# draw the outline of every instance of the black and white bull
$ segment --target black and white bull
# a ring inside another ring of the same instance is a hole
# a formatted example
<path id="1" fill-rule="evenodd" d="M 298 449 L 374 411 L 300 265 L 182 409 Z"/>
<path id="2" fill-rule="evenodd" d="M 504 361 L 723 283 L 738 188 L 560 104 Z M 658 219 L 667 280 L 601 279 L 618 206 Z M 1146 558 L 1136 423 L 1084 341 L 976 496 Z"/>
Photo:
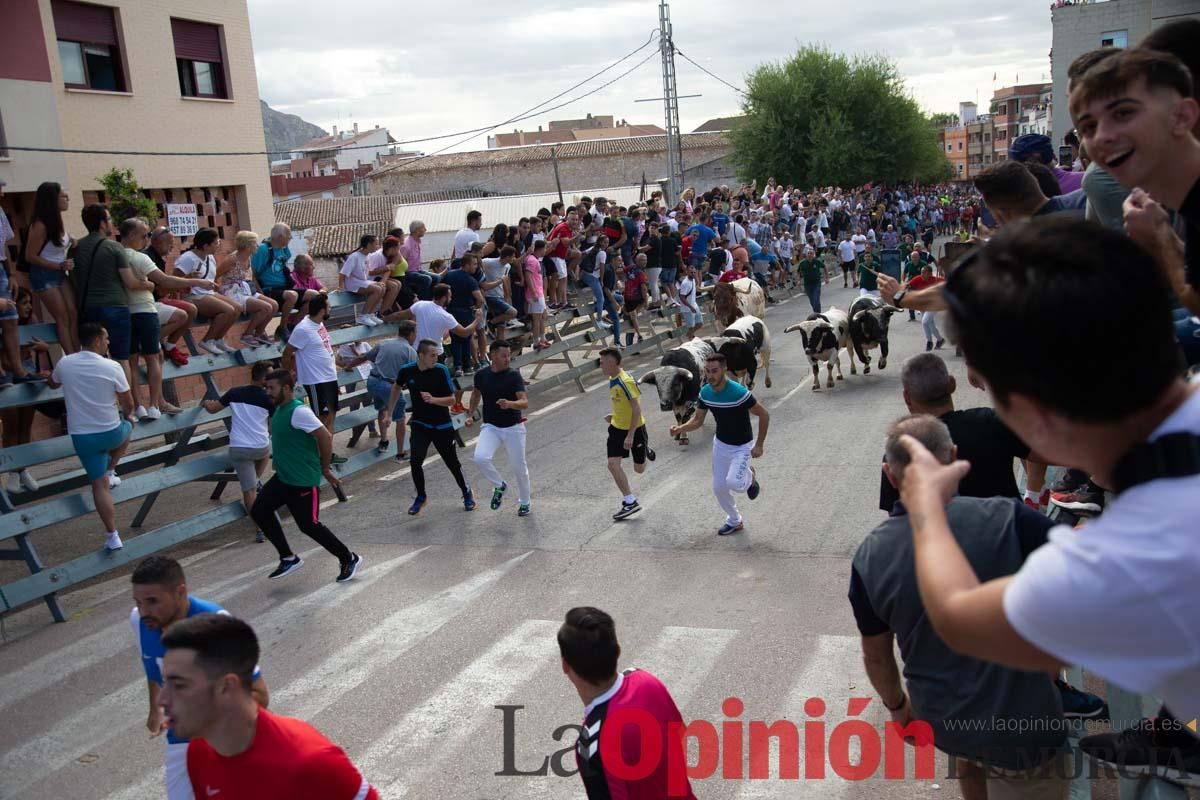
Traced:
<path id="1" fill-rule="evenodd" d="M 722 337 L 741 338 L 751 345 L 755 356 L 762 362 L 747 369 L 748 379 L 747 388 L 753 389 L 757 367 L 761 367 L 764 373 L 765 387 L 770 388 L 772 384 L 769 371 L 771 348 L 771 343 L 769 331 L 763 320 L 754 316 L 746 315 L 738 318 L 722 332 Z M 734 370 L 731 363 L 729 369 Z"/>
<path id="2" fill-rule="evenodd" d="M 879 300 L 870 296 L 861 296 L 852 303 L 849 310 L 849 332 L 852 345 L 851 361 L 853 370 L 853 359 L 855 354 L 864 365 L 863 374 L 870 373 L 870 359 L 868 351 L 877 347 L 880 349 L 879 369 L 885 369 L 889 350 L 888 335 L 890 316 L 899 312 L 897 308 L 884 304 Z"/>
<path id="3" fill-rule="evenodd" d="M 753 388 L 757 367 L 758 358 L 752 344 L 739 337 L 733 336 L 708 337 L 704 340 L 713 347 L 715 351 L 725 357 L 727 370 L 733 378 L 749 388 Z"/>
<path id="4" fill-rule="evenodd" d="M 694 414 L 704 376 L 704 365 L 707 358 L 717 352 L 707 340 L 697 338 L 686 342 L 664 354 L 659 367 L 642 376 L 639 383 L 654 385 L 658 393 L 660 410 L 673 411 L 678 425 L 682 425 Z M 675 437 L 678 444 L 688 444 L 688 436 L 684 434 Z"/>
<path id="5" fill-rule="evenodd" d="M 834 387 L 833 370 L 837 367 L 837 380 L 843 380 L 840 362 L 840 349 L 851 347 L 849 332 L 849 318 L 845 311 L 831 307 L 824 312 L 810 315 L 805 322 L 798 323 L 786 328 L 784 333 L 799 332 L 813 371 L 813 392 L 820 388 L 819 365 L 825 361 L 827 370 L 827 388 Z M 850 366 L 852 375 L 857 374 L 854 359 L 850 356 Z"/>

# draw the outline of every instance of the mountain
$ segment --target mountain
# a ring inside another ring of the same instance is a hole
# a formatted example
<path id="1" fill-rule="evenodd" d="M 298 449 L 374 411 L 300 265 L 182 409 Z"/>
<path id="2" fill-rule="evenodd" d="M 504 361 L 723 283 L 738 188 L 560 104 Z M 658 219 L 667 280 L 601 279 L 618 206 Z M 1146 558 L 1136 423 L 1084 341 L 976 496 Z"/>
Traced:
<path id="1" fill-rule="evenodd" d="M 267 150 L 271 151 L 270 160 L 280 160 L 284 158 L 287 151 L 303 143 L 315 138 L 328 135 L 326 131 L 296 115 L 284 113 L 271 108 L 266 102 L 260 100 Z"/>

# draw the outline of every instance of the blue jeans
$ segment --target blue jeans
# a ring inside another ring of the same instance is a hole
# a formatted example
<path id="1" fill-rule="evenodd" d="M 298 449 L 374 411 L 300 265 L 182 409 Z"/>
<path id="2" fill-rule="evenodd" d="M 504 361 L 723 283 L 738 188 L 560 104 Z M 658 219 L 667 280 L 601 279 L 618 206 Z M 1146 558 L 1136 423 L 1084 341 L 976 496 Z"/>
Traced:
<path id="1" fill-rule="evenodd" d="M 451 333 L 451 353 L 456 369 L 462 369 L 465 373 L 471 369 L 471 336 L 461 337 Z M 462 326 L 470 325 L 475 316 L 473 308 L 458 308 L 450 307 L 449 311 Z"/>
<path id="2" fill-rule="evenodd" d="M 580 277 L 592 292 L 595 303 L 595 312 L 598 320 L 606 310 L 612 323 L 613 336 L 619 339 L 620 331 L 619 315 L 615 304 L 605 295 L 599 279 L 589 273 L 581 271 Z"/>
<path id="3" fill-rule="evenodd" d="M 804 281 L 804 291 L 809 300 L 813 313 L 821 313 L 821 280 Z"/>
<path id="4" fill-rule="evenodd" d="M 408 271 L 405 276 L 405 285 L 417 295 L 418 299 L 425 300 L 432 300 L 432 291 L 433 287 L 437 281 L 435 276 L 429 273 Z"/>
<path id="5" fill-rule="evenodd" d="M 98 307 L 94 306 L 83 309 L 82 317 L 84 322 L 98 323 L 108 331 L 109 341 L 109 357 L 118 361 L 125 361 L 129 360 L 131 348 L 131 315 L 128 306 L 110 306 Z"/>

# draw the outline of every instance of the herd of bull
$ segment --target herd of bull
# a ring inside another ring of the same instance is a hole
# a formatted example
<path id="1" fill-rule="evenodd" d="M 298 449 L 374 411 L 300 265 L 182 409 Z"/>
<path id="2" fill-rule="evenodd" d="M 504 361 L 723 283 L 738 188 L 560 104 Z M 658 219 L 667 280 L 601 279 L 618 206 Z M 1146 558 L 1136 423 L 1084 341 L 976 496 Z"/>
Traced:
<path id="1" fill-rule="evenodd" d="M 765 386 L 770 387 L 770 335 L 764 320 L 766 301 L 761 287 L 752 280 L 742 279 L 733 283 L 719 284 L 714 291 L 714 306 L 717 320 L 724 327 L 720 337 L 691 339 L 664 354 L 658 367 L 643 375 L 638 382 L 656 386 L 661 411 L 672 411 L 679 424 L 686 422 L 695 410 L 703 378 L 705 360 L 715 353 L 724 354 L 730 374 L 753 390 L 758 370 L 763 369 Z M 832 307 L 821 313 L 813 313 L 804 321 L 785 328 L 784 333 L 799 332 L 813 371 L 813 391 L 820 389 L 820 364 L 824 361 L 827 371 L 827 388 L 834 387 L 833 371 L 836 365 L 838 381 L 843 379 L 840 361 L 840 350 L 847 349 L 852 376 L 857 374 L 855 359 L 862 362 L 864 375 L 871 370 L 870 350 L 880 349 L 879 368 L 885 369 L 889 350 L 888 337 L 890 317 L 899 310 L 869 295 L 856 298 L 847 312 Z M 687 434 L 675 437 L 680 444 L 688 444 Z"/>

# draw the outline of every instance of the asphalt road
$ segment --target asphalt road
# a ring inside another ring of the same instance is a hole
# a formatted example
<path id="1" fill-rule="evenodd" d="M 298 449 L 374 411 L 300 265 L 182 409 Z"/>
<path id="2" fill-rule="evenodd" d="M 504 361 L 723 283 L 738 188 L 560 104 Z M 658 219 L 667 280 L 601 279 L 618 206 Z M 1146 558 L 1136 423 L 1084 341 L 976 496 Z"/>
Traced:
<path id="1" fill-rule="evenodd" d="M 534 514 L 518 519 L 513 490 L 500 511 L 488 510 L 489 487 L 463 452 L 481 507 L 466 514 L 442 465 L 427 465 L 432 501 L 417 519 L 403 513 L 414 491 L 405 469 L 381 467 L 350 479 L 351 503 L 329 505 L 323 519 L 367 560 L 356 581 L 335 586 L 336 562 L 321 551 L 308 552 L 303 570 L 279 582 L 265 580 L 276 558 L 269 545 L 255 545 L 245 525 L 192 549 L 185 565 L 193 594 L 217 601 L 255 625 L 263 647 L 261 666 L 272 691 L 271 710 L 305 718 L 343 746 L 385 798 L 566 798 L 583 796 L 578 776 L 505 775 L 504 705 L 512 706 L 511 766 L 527 772 L 574 742 L 575 731 L 555 731 L 582 719 L 582 705 L 562 673 L 553 634 L 568 607 L 597 605 L 615 616 L 623 651 L 621 665 L 651 669 L 671 688 L 685 718 L 721 723 L 725 697 L 744 701 L 741 721 L 807 720 L 805 699 L 825 699 L 827 732 L 846 718 L 849 697 L 874 697 L 861 666 L 856 630 L 846 598 L 850 556 L 882 514 L 877 509 L 880 452 L 886 425 L 903 413 L 898 374 L 905 358 L 925 349 L 921 328 L 904 314 L 893 317 L 889 366 L 840 381 L 833 390 L 811 391 L 811 375 L 798 335 L 783 336 L 783 327 L 808 315 L 808 300 L 798 295 L 767 313 L 774 344 L 773 388 L 754 391 L 772 414 L 765 455 L 755 463 L 764 491 L 755 503 L 741 498 L 746 532 L 722 539 L 714 535 L 723 518 L 709 490 L 711 422 L 684 449 L 668 440 L 669 416 L 647 401 L 651 437 L 659 458 L 633 483 L 645 510 L 626 522 L 611 521 L 619 498 L 604 465 L 605 414 L 609 403 L 600 372 L 588 376 L 586 394 L 564 386 L 537 396 L 528 425 Z M 0 652 L 0 798 L 160 798 L 162 743 L 147 736 L 145 686 L 128 620 L 131 599 L 123 576 L 66 595 L 72 621 L 52 626 L 40 606 L 8 620 L 9 638 Z M 826 768 L 823 781 L 744 780 L 717 775 L 694 783 L 699 797 L 923 798 L 958 795 L 940 759 L 935 780 L 869 781 L 845 781 Z M 959 406 L 981 405 L 986 398 L 967 384 L 961 359 L 945 354 L 960 383 Z M 827 286 L 825 302 L 846 309 L 854 294 Z M 879 725 L 887 714 L 874 698 L 860 717 Z M 657 360 L 643 357 L 629 364 L 635 376 Z M 312 546 L 287 523 L 298 551 Z"/>

